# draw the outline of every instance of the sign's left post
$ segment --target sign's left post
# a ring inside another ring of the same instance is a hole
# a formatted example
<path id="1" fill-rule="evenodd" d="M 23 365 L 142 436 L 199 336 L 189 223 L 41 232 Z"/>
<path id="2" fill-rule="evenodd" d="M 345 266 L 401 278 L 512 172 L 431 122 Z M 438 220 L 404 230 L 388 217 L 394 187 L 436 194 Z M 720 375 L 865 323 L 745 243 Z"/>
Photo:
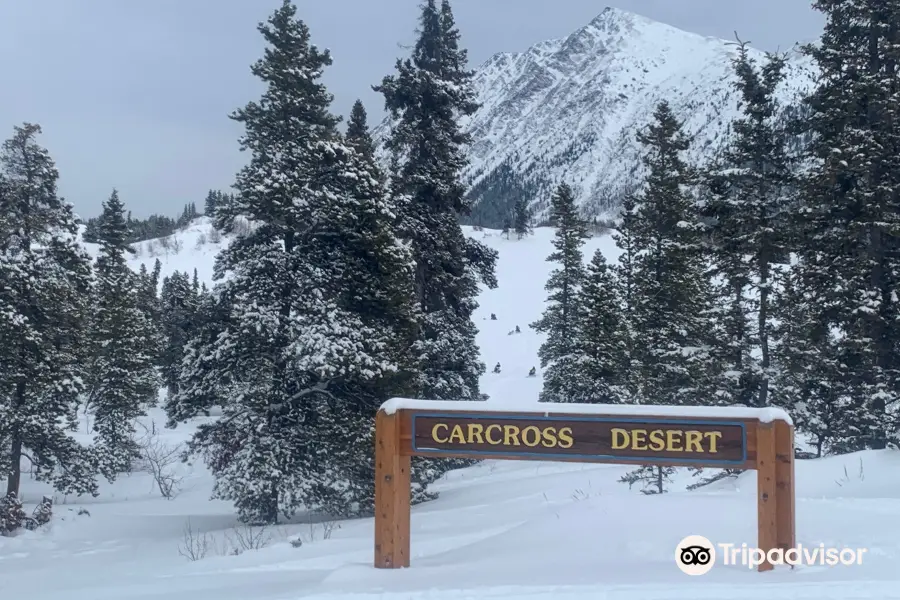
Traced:
<path id="1" fill-rule="evenodd" d="M 401 454 L 401 410 L 389 415 L 380 409 L 376 416 L 375 463 L 375 567 L 388 569 L 410 567 L 410 498 L 411 494 L 410 477 L 410 456 Z"/>

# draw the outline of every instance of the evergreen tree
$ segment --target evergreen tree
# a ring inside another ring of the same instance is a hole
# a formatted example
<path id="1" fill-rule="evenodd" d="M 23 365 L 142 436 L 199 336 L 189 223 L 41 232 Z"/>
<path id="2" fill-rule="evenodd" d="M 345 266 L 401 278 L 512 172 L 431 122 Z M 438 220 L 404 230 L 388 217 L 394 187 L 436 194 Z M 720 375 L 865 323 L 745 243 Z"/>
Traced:
<path id="1" fill-rule="evenodd" d="M 711 193 L 707 209 L 716 222 L 712 232 L 715 242 L 714 258 L 723 281 L 720 293 L 725 305 L 722 317 L 724 334 L 722 339 L 729 382 L 724 386 L 735 403 L 767 406 L 771 371 L 772 290 L 773 268 L 785 253 L 786 238 L 783 223 L 791 198 L 793 175 L 787 149 L 787 135 L 777 123 L 779 105 L 775 92 L 784 77 L 785 58 L 771 54 L 760 69 L 742 42 L 733 63 L 737 78 L 735 86 L 741 94 L 742 115 L 732 125 L 735 136 L 725 152 L 720 170 L 713 172 L 710 183 Z M 758 363 L 751 357 L 756 350 L 761 355 Z"/>
<path id="2" fill-rule="evenodd" d="M 845 438 L 841 443 L 844 449 L 883 448 L 896 438 L 896 416 L 900 390 L 900 303 L 896 290 L 900 284 L 900 212 L 897 201 L 900 188 L 900 132 L 898 128 L 897 67 L 900 62 L 897 21 L 900 11 L 896 2 L 818 0 L 812 5 L 826 16 L 821 44 L 806 48 L 819 67 L 819 86 L 808 99 L 811 165 L 801 191 L 803 206 L 799 271 L 800 287 L 829 309 L 825 319 L 839 334 L 837 352 L 841 370 L 829 383 L 846 385 Z"/>
<path id="3" fill-rule="evenodd" d="M 621 208 L 621 222 L 617 230 L 612 236 L 616 245 L 621 251 L 614 271 L 617 296 L 621 304 L 622 333 L 625 350 L 621 369 L 623 401 L 631 403 L 638 401 L 640 374 L 644 371 L 641 364 L 640 339 L 635 329 L 636 323 L 635 273 L 634 273 L 637 250 L 634 237 L 636 231 L 637 203 L 634 195 L 630 193 L 625 195 Z"/>
<path id="4" fill-rule="evenodd" d="M 582 287 L 575 298 L 579 316 L 575 333 L 575 354 L 578 370 L 574 372 L 572 402 L 593 403 L 618 403 L 627 398 L 624 387 L 624 368 L 627 362 L 627 349 L 622 317 L 622 306 L 617 293 L 614 276 L 601 251 L 597 250 L 588 266 Z"/>
<path id="5" fill-rule="evenodd" d="M 411 269 L 412 255 L 397 237 L 395 207 L 388 197 L 384 184 L 385 177 L 377 166 L 374 143 L 368 129 L 366 112 L 361 102 L 357 100 L 352 109 L 345 140 L 353 152 L 347 167 L 356 175 L 348 178 L 346 192 L 352 203 L 344 214 L 347 221 L 341 224 L 347 259 L 342 277 L 352 284 L 340 292 L 339 305 L 350 314 L 357 316 L 361 330 L 366 331 L 373 348 L 379 348 L 378 354 L 393 367 L 375 378 L 360 374 L 344 382 L 337 394 L 355 400 L 335 405 L 326 412 L 319 433 L 331 457 L 331 469 L 341 473 L 344 480 L 328 486 L 319 503 L 327 508 L 329 514 L 365 514 L 374 510 L 374 421 L 378 408 L 391 397 L 408 395 L 414 391 L 415 358 L 411 351 L 418 332 L 418 322 Z M 413 472 L 414 500 L 427 498 L 425 487 L 430 480 L 420 468 Z"/>
<path id="6" fill-rule="evenodd" d="M 415 266 L 416 297 L 422 317 L 415 353 L 420 359 L 416 396 L 433 399 L 480 400 L 479 378 L 486 368 L 480 360 L 472 315 L 477 306 L 478 278 L 491 288 L 497 286 L 494 271 L 497 253 L 476 241 L 465 237 L 459 223 L 459 215 L 470 211 L 461 174 L 467 160 L 463 148 L 470 138 L 460 129 L 459 118 L 473 114 L 477 108 L 470 71 L 465 70 L 466 51 L 458 47 L 459 36 L 447 1 L 438 10 L 435 0 L 427 0 L 422 7 L 419 36 L 411 59 L 397 60 L 397 74 L 386 78 L 375 89 L 385 96 L 385 106 L 395 121 L 387 146 L 395 154 L 392 193 L 401 215 L 402 234 L 411 244 Z"/>
<path id="7" fill-rule="evenodd" d="M 162 338 L 160 364 L 163 381 L 170 397 L 178 392 L 178 381 L 181 375 L 181 367 L 186 345 L 191 338 L 195 322 L 197 306 L 197 296 L 188 274 L 176 271 L 171 276 L 164 278 L 160 298 L 160 326 Z"/>
<path id="8" fill-rule="evenodd" d="M 531 226 L 532 214 L 526 199 L 521 198 L 514 204 L 514 225 L 518 240 L 533 232 Z"/>
<path id="9" fill-rule="evenodd" d="M 848 383 L 840 378 L 845 369 L 841 362 L 839 337 L 828 324 L 828 306 L 824 299 L 826 285 L 811 285 L 803 279 L 803 273 L 799 271 L 782 275 L 781 292 L 774 308 L 779 321 L 773 332 L 777 342 L 773 349 L 773 370 L 776 375 L 773 379 L 772 392 L 773 402 L 787 409 L 790 413 L 796 429 L 809 436 L 818 457 L 826 452 L 841 452 L 852 451 L 855 436 L 852 427 L 863 415 L 855 414 Z"/>
<path id="10" fill-rule="evenodd" d="M 547 334 L 547 338 L 541 346 L 538 353 L 544 370 L 543 387 L 540 397 L 540 402 L 575 402 L 575 390 L 573 386 L 581 368 L 575 345 L 579 330 L 579 294 L 585 273 L 581 248 L 590 235 L 587 230 L 587 223 L 578 213 L 572 189 L 567 184 L 561 183 L 551 200 L 551 213 L 557 227 L 553 244 L 554 250 L 546 260 L 560 265 L 552 271 L 544 289 L 549 292 L 547 300 L 549 304 L 539 320 L 529 325 L 538 332 Z"/>
<path id="11" fill-rule="evenodd" d="M 71 206 L 57 196 L 58 172 L 48 152 L 35 141 L 41 127 L 27 123 L 15 129 L 0 151 L 0 450 L 0 473 L 7 483 L 7 496 L 19 494 L 22 458 L 29 458 L 36 478 L 52 482 L 62 493 L 96 493 L 96 483 L 88 451 L 68 433 L 76 428 L 77 410 L 82 392 L 84 324 L 87 319 L 86 301 L 91 281 L 90 259 L 78 244 L 78 227 Z"/>
<path id="12" fill-rule="evenodd" d="M 349 420 L 347 416 L 374 415 L 372 391 L 380 381 L 402 371 L 392 327 L 381 327 L 394 314 L 378 312 L 403 303 L 401 288 L 375 297 L 370 286 L 380 285 L 378 269 L 395 270 L 398 280 L 412 281 L 401 265 L 394 265 L 376 251 L 403 253 L 376 216 L 384 210 L 375 191 L 378 185 L 351 144 L 345 144 L 337 129 L 338 119 L 328 111 L 332 98 L 320 80 L 324 68 L 331 64 L 330 54 L 310 44 L 309 28 L 296 17 L 296 7 L 286 0 L 259 29 L 269 46 L 251 71 L 266 84 L 262 99 L 236 111 L 232 118 L 245 125 L 242 147 L 251 153 L 249 164 L 238 174 L 234 201 L 216 208 L 216 223 L 229 232 L 240 217 L 259 225 L 234 241 L 217 256 L 216 278 L 221 280 L 204 306 L 197 335 L 187 348 L 177 392 L 167 405 L 171 422 L 184 421 L 218 404 L 224 408 L 221 420 L 201 426 L 191 442 L 191 450 L 202 454 L 216 478 L 214 496 L 234 501 L 243 521 L 271 523 L 303 506 L 314 509 L 350 503 L 357 472 L 367 468 L 352 450 L 355 471 L 339 472 L 351 459 L 333 456 L 337 441 L 325 439 L 344 427 L 342 442 L 361 447 L 351 435 L 367 437 L 360 420 Z"/>
<path id="13" fill-rule="evenodd" d="M 645 149 L 643 160 L 648 172 L 644 188 L 637 197 L 629 234 L 634 250 L 632 292 L 633 306 L 631 331 L 640 341 L 631 360 L 641 370 L 630 377 L 638 383 L 638 397 L 642 403 L 676 405 L 718 404 L 722 401 L 716 394 L 715 383 L 720 377 L 720 370 L 712 350 L 714 340 L 712 314 L 713 300 L 706 268 L 707 260 L 697 208 L 688 188 L 696 182 L 695 174 L 682 157 L 690 143 L 667 103 L 663 102 L 655 109 L 653 122 L 637 136 Z M 662 493 L 672 469 L 667 467 L 643 467 L 621 478 L 631 485 L 639 481 L 644 483 L 645 493 Z"/>
<path id="14" fill-rule="evenodd" d="M 393 124 L 386 146 L 391 153 L 390 192 L 400 218 L 400 233 L 412 250 L 419 331 L 413 350 L 418 359 L 412 396 L 440 400 L 482 400 L 478 380 L 486 369 L 480 358 L 472 316 L 478 305 L 479 281 L 491 288 L 496 287 L 496 251 L 464 235 L 459 219 L 472 211 L 461 175 L 468 161 L 464 149 L 471 137 L 461 130 L 459 120 L 477 111 L 471 71 L 466 70 L 467 52 L 459 46 L 459 36 L 449 3 L 445 0 L 438 9 L 435 0 L 426 0 L 421 8 L 419 36 L 410 58 L 396 61 L 396 74 L 385 78 L 375 90 L 382 93 Z M 469 464 L 465 461 L 430 461 L 422 459 L 413 464 L 414 476 L 435 479 L 447 470 Z"/>
<path id="15" fill-rule="evenodd" d="M 649 169 L 645 187 L 637 199 L 633 234 L 635 253 L 633 268 L 634 332 L 641 338 L 641 402 L 674 405 L 691 405 L 699 403 L 706 397 L 712 377 L 717 375 L 710 351 L 712 296 L 706 266 L 707 258 L 695 202 L 689 192 L 689 187 L 696 182 L 694 171 L 683 161 L 682 155 L 690 146 L 668 104 L 662 102 L 655 111 L 653 123 L 637 137 L 645 148 L 644 164 Z"/>
<path id="16" fill-rule="evenodd" d="M 155 366 L 158 343 L 153 325 L 141 305 L 141 282 L 126 263 L 125 253 L 133 252 L 127 242 L 128 234 L 123 205 L 114 189 L 109 199 L 104 203 L 97 233 L 100 247 L 96 263 L 96 283 L 93 295 L 93 315 L 91 333 L 92 356 L 88 376 L 87 404 L 93 411 L 93 429 L 96 434 L 96 453 L 99 471 L 112 482 L 118 473 L 128 471 L 133 461 L 139 457 L 134 426 L 136 419 L 145 414 L 147 406 L 155 404 L 158 385 Z"/>
<path id="17" fill-rule="evenodd" d="M 204 215 L 208 217 L 214 217 L 218 205 L 222 203 L 224 194 L 220 191 L 216 190 L 209 190 L 204 203 Z"/>

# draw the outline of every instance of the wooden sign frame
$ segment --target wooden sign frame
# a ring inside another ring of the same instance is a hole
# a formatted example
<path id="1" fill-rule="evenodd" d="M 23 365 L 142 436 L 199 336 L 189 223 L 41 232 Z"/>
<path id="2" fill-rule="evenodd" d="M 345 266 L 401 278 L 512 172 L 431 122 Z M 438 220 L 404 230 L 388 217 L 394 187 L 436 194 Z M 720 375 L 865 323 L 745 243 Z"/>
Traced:
<path id="1" fill-rule="evenodd" d="M 757 498 L 758 548 L 765 552 L 778 548 L 785 550 L 795 547 L 794 433 L 791 418 L 781 409 L 685 407 L 582 404 L 546 404 L 547 411 L 527 410 L 498 411 L 484 402 L 410 400 L 395 398 L 383 404 L 376 417 L 375 482 L 375 567 L 392 569 L 410 566 L 410 457 L 528 460 L 749 469 L 758 471 Z M 758 570 L 768 571 L 774 566 L 765 560 Z"/>

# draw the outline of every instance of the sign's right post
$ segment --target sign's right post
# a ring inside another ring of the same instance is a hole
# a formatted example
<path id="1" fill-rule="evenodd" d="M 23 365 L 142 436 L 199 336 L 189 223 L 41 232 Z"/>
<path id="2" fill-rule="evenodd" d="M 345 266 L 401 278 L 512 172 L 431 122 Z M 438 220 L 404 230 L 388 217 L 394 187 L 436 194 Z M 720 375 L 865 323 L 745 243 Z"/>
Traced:
<path id="1" fill-rule="evenodd" d="M 795 500 L 795 481 L 794 430 L 792 425 L 784 421 L 778 420 L 774 422 L 776 447 L 776 480 L 777 546 L 785 550 L 796 547 Z"/>
<path id="2" fill-rule="evenodd" d="M 794 477 L 793 427 L 785 421 L 777 421 L 770 422 L 759 422 L 756 434 L 758 526 L 758 548 L 764 552 L 778 548 L 785 550 L 795 547 Z M 765 559 L 758 567 L 759 571 L 769 571 L 775 566 Z"/>

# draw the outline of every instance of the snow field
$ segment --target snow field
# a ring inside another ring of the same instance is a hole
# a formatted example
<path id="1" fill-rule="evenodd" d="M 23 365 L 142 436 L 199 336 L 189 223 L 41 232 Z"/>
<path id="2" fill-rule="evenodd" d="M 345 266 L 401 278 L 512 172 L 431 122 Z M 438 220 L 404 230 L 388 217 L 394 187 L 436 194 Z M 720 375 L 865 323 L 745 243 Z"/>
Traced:
<path id="1" fill-rule="evenodd" d="M 783 568 L 761 574 L 740 566 L 717 566 L 701 577 L 689 577 L 675 568 L 676 543 L 689 534 L 703 535 L 715 543 L 756 544 L 755 472 L 690 492 L 683 490 L 692 480 L 689 471 L 681 469 L 670 494 L 649 497 L 616 481 L 632 467 L 491 460 L 448 474 L 434 486 L 441 498 L 413 508 L 411 569 L 392 571 L 373 569 L 373 519 L 318 523 L 304 515 L 267 530 L 240 528 L 228 503 L 209 500 L 213 482 L 201 461 L 172 465 L 181 481 L 174 499 L 163 499 L 149 473 L 128 474 L 113 484 L 102 484 L 99 498 L 56 497 L 55 519 L 46 530 L 0 539 L 0 598 L 27 598 L 37 600 L 272 600 L 308 598 L 327 600 L 556 600 L 801 599 L 834 600 L 900 598 L 900 575 L 894 565 L 900 554 L 900 479 L 900 454 L 889 451 L 867 452 L 797 463 L 797 535 L 801 545 L 868 548 L 862 565 Z M 483 390 L 491 396 L 486 408 L 543 410 L 536 403 L 541 384 L 537 351 L 542 339 L 527 327 L 543 310 L 552 229 L 539 229 L 525 240 L 507 239 L 494 231 L 467 231 L 499 251 L 498 289 L 484 291 L 476 318 L 484 363 Z M 181 249 L 160 255 L 163 275 L 197 268 L 200 279 L 211 283 L 212 261 L 221 243 L 209 242 L 209 222 L 202 218 L 177 236 Z M 154 420 L 159 442 L 170 447 L 185 442 L 193 428 L 164 429 L 165 416 L 157 409 L 144 422 L 150 428 Z M 619 255 L 609 236 L 590 239 L 584 249 L 586 260 L 599 247 L 611 261 Z M 205 558 L 193 561 L 185 557 L 185 529 L 189 526 L 197 545 L 206 540 Z M 22 491 L 29 504 L 52 491 L 26 478 Z M 154 265 L 146 242 L 132 265 Z M 526 377 L 532 365 L 539 368 L 537 377 Z M 501 374 L 490 371 L 500 361 Z M 523 333 L 508 335 L 518 325 Z"/>

